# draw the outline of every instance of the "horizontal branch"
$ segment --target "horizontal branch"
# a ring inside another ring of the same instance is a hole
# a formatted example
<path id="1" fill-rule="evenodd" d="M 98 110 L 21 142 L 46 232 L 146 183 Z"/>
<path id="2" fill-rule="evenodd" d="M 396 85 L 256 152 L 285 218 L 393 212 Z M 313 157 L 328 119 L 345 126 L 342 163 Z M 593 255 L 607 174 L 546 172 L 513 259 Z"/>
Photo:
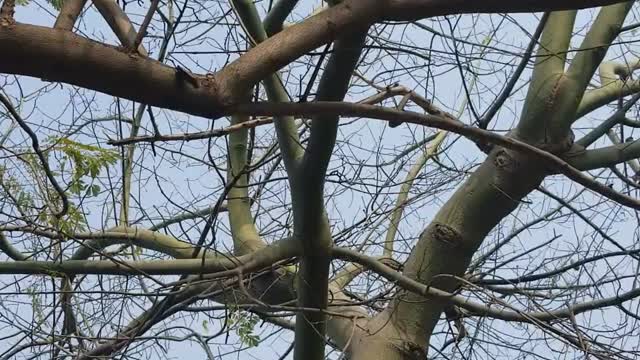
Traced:
<path id="1" fill-rule="evenodd" d="M 38 77 L 48 81 L 63 82 L 153 106 L 174 110 L 209 118 L 219 118 L 221 108 L 232 104 L 253 85 L 309 51 L 335 40 L 339 35 L 381 20 L 396 19 L 416 20 L 421 18 L 462 13 L 493 12 L 498 13 L 543 11 L 600 6 L 620 2 L 620 0 L 528 0 L 524 1 L 492 0 L 471 2 L 463 0 L 346 0 L 278 33 L 262 42 L 218 72 L 207 76 L 191 75 L 126 50 L 87 39 L 68 31 L 60 31 L 44 27 L 17 23 L 10 26 L 0 26 L 0 48 L 7 49 L 0 58 L 0 73 Z"/>
<path id="2" fill-rule="evenodd" d="M 433 297 L 443 299 L 468 311 L 473 315 L 493 318 L 506 321 L 525 322 L 543 322 L 572 317 L 581 313 L 611 306 L 619 305 L 640 296 L 640 289 L 634 289 L 616 296 L 580 303 L 560 309 L 548 311 L 530 312 L 515 310 L 500 309 L 475 302 L 469 299 L 423 284 L 408 277 L 399 272 L 392 269 L 376 259 L 349 249 L 341 248 L 333 248 L 333 254 L 335 258 L 360 264 L 406 290 L 428 297 Z"/>
<path id="3" fill-rule="evenodd" d="M 425 18 L 455 14 L 472 13 L 497 13 L 540 12 L 588 8 L 608 5 L 623 2 L 626 0 L 520 0 L 516 1 L 510 0 L 487 0 L 479 1 L 457 0 L 433 0 L 429 1 L 421 0 L 389 0 L 389 7 L 385 13 L 385 19 L 392 20 L 413 20 Z"/>
<path id="4" fill-rule="evenodd" d="M 289 242 L 284 241 L 260 250 L 254 253 L 235 258 L 220 258 L 200 260 L 196 259 L 148 261 L 130 261 L 115 263 L 111 261 L 82 261 L 70 260 L 61 262 L 37 261 L 0 262 L 0 274 L 38 274 L 54 276 L 65 274 L 98 274 L 135 275 L 143 273 L 149 275 L 193 274 L 220 272 L 220 276 L 230 276 L 241 273 L 246 274 L 266 268 L 270 265 L 297 255 Z M 377 259 L 346 248 L 333 248 L 332 253 L 333 258 L 339 259 L 359 264 L 376 273 L 406 290 L 428 297 L 434 297 L 449 301 L 477 316 L 484 316 L 507 321 L 527 322 L 548 321 L 571 317 L 580 313 L 611 306 L 619 305 L 640 296 L 640 289 L 634 289 L 612 297 L 580 303 L 573 306 L 551 311 L 527 312 L 517 310 L 499 309 L 475 302 L 469 299 L 418 282 L 387 266 Z"/>
<path id="5" fill-rule="evenodd" d="M 193 75 L 184 70 L 173 68 L 125 49 L 96 42 L 67 31 L 59 31 L 44 27 L 17 23 L 10 26 L 0 26 L 0 48 L 9 49 L 0 59 L 0 73 L 4 73 L 37 77 L 50 81 L 63 82 L 149 105 L 183 112 L 209 118 L 221 117 L 221 109 L 235 102 L 258 82 L 308 52 L 335 39 L 340 33 L 375 22 L 382 11 L 376 0 L 348 0 L 285 30 L 259 44 L 215 74 Z"/>
<path id="6" fill-rule="evenodd" d="M 237 130 L 252 128 L 273 123 L 273 118 L 261 118 L 243 122 L 219 129 L 179 134 L 161 135 L 162 134 L 145 135 L 120 139 L 113 139 L 108 141 L 109 145 L 119 146 L 143 142 L 152 142 L 192 141 L 225 136 Z"/>
<path id="7" fill-rule="evenodd" d="M 349 117 L 358 117 L 398 122 L 404 122 L 446 130 L 462 135 L 472 140 L 492 143 L 513 150 L 524 152 L 545 162 L 549 168 L 555 172 L 560 173 L 589 189 L 619 203 L 640 210 L 640 201 L 624 194 L 619 193 L 607 186 L 599 183 L 577 169 L 589 170 L 601 167 L 607 167 L 636 157 L 640 150 L 640 146 L 630 146 L 630 144 L 623 144 L 607 148 L 589 151 L 571 156 L 569 162 L 547 151 L 513 138 L 503 136 L 496 133 L 464 124 L 446 115 L 439 115 L 423 114 L 370 105 L 341 102 L 314 102 L 312 103 L 260 103 L 242 104 L 228 108 L 226 112 L 239 114 L 259 116 L 274 116 L 291 115 L 303 117 L 310 117 L 320 114 L 331 114 Z M 239 129 L 254 127 L 269 123 L 265 121 L 255 120 L 244 123 L 200 134 L 198 135 L 213 137 L 222 136 Z M 152 137 L 138 137 L 109 142 L 119 145 L 131 142 L 149 141 Z M 164 137 L 173 138 L 173 134 Z M 174 135 L 180 137 L 185 135 Z"/>
<path id="8" fill-rule="evenodd" d="M 538 273 L 523 275 L 515 278 L 501 279 L 503 278 L 485 279 L 477 279 L 473 278 L 469 280 L 477 285 L 515 285 L 520 283 L 531 282 L 546 279 L 550 279 L 566 272 L 579 269 L 586 264 L 610 258 L 610 257 L 627 256 L 632 256 L 640 253 L 640 250 L 636 249 L 637 250 L 620 251 L 607 253 L 584 258 L 544 273 Z"/>
<path id="9" fill-rule="evenodd" d="M 623 162 L 636 159 L 640 156 L 640 140 L 637 140 L 628 142 L 621 143 L 597 149 L 582 151 L 566 159 L 571 165 L 584 170 L 591 170 L 606 167 L 610 167 Z"/>
<path id="10" fill-rule="evenodd" d="M 57 31 L 44 27 L 22 24 L 16 24 L 10 27 L 0 27 L 0 48 L 12 50 L 3 53 L 0 59 L 0 72 L 37 77 L 47 81 L 63 82 L 146 104 L 202 116 L 217 116 L 222 103 L 217 86 L 219 80 L 215 77 L 200 77 L 201 85 L 197 87 L 182 78 L 179 72 L 172 68 L 152 59 L 130 53 L 120 48 L 99 43 L 66 31 Z"/>
<path id="11" fill-rule="evenodd" d="M 221 272 L 220 276 L 228 276 L 232 275 L 229 271 L 247 274 L 267 267 L 297 255 L 295 243 L 291 241 L 283 240 L 249 254 L 238 257 L 228 256 L 223 256 L 200 259 L 183 259 L 140 261 L 98 260 L 31 261 L 12 261 L 0 262 L 0 274 L 35 274 L 55 276 L 85 274 L 126 275 L 174 275 L 207 274 Z"/>
<path id="12" fill-rule="evenodd" d="M 513 138 L 507 137 L 485 130 L 473 127 L 446 117 L 398 110 L 377 106 L 339 102 L 314 102 L 310 103 L 259 103 L 243 104 L 230 108 L 229 112 L 260 116 L 268 116 L 291 115 L 305 117 L 321 114 L 337 114 L 343 116 L 368 118 L 389 121 L 398 121 L 441 129 L 462 135 L 472 140 L 489 142 L 513 150 L 523 152 L 537 159 L 546 163 L 550 170 L 564 175 L 587 188 L 621 204 L 636 209 L 640 209 L 640 201 L 624 194 L 619 193 L 607 186 L 595 181 L 556 155 L 534 146 Z"/>

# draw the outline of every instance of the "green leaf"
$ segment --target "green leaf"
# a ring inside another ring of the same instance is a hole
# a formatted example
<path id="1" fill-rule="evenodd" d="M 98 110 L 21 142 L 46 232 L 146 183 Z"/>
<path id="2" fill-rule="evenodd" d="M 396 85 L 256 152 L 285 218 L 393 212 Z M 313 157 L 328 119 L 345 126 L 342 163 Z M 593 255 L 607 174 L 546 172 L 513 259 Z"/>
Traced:
<path id="1" fill-rule="evenodd" d="M 63 4 L 63 0 L 47 0 L 56 10 L 60 10 L 61 9 Z M 27 1 L 29 0 L 25 0 Z"/>

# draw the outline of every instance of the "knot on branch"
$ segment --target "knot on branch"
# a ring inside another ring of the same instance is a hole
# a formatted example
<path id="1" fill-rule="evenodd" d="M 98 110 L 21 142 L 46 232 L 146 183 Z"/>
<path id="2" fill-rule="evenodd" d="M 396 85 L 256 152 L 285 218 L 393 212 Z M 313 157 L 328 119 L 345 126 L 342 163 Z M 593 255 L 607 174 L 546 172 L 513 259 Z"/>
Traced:
<path id="1" fill-rule="evenodd" d="M 398 350 L 403 354 L 403 358 L 410 360 L 421 360 L 427 358 L 427 350 L 423 347 L 415 343 L 408 341 L 404 341 Z"/>
<path id="2" fill-rule="evenodd" d="M 5 0 L 0 8 L 0 26 L 5 27 L 9 27 L 15 25 L 14 15 L 15 11 L 15 0 Z"/>
<path id="3" fill-rule="evenodd" d="M 508 150 L 501 148 L 497 152 L 494 158 L 494 164 L 498 169 L 512 173 L 517 170 L 518 166 L 517 160 L 510 154 Z"/>
<path id="4" fill-rule="evenodd" d="M 452 247 L 458 247 L 462 245 L 463 240 L 461 236 L 458 231 L 447 225 L 440 223 L 436 223 L 433 227 L 431 232 L 434 239 L 438 241 L 448 245 Z"/>
<path id="5" fill-rule="evenodd" d="M 575 139 L 575 135 L 572 130 L 568 129 L 565 136 L 562 139 L 551 142 L 547 142 L 538 144 L 533 144 L 537 147 L 541 149 L 556 155 L 560 154 L 564 154 L 570 151 L 574 145 Z"/>

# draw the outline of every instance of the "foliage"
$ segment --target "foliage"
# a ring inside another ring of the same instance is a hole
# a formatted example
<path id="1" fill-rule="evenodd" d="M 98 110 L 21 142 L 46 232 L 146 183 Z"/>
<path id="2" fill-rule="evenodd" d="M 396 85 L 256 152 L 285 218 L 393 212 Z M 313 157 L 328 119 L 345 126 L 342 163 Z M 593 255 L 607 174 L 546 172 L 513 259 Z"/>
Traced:
<path id="1" fill-rule="evenodd" d="M 260 318 L 256 315 L 251 313 L 241 311 L 237 309 L 231 309 L 227 317 L 228 327 L 234 329 L 236 334 L 242 343 L 243 344 L 249 347 L 256 347 L 260 342 L 260 336 L 254 333 L 254 329 Z"/>
<path id="2" fill-rule="evenodd" d="M 72 175 L 69 184 L 68 190 L 71 194 L 80 195 L 84 193 L 89 196 L 97 196 L 100 191 L 99 185 L 92 183 L 100 174 L 100 170 L 116 163 L 119 158 L 117 151 L 106 149 L 91 145 L 83 144 L 64 137 L 62 138 L 50 138 L 49 141 L 52 144 L 49 150 L 62 152 L 63 156 L 60 164 L 61 172 L 64 173 L 67 167 L 70 166 Z M 84 181 L 88 177 L 91 183 L 89 184 Z"/>

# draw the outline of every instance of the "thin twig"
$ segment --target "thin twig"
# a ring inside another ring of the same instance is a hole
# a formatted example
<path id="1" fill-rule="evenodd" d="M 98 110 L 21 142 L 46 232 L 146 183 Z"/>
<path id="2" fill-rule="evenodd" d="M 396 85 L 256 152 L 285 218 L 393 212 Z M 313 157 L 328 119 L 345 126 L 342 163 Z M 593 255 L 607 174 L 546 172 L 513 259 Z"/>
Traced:
<path id="1" fill-rule="evenodd" d="M 41 163 L 44 171 L 51 184 L 59 196 L 62 203 L 62 207 L 59 212 L 53 209 L 55 217 L 59 219 L 63 217 L 69 210 L 69 202 L 67 197 L 63 190 L 55 178 L 50 168 L 48 161 L 40 148 L 38 139 L 36 135 L 17 112 L 9 100 L 4 95 L 0 94 L 0 100 L 18 124 L 28 135 L 31 139 L 33 149 Z"/>

